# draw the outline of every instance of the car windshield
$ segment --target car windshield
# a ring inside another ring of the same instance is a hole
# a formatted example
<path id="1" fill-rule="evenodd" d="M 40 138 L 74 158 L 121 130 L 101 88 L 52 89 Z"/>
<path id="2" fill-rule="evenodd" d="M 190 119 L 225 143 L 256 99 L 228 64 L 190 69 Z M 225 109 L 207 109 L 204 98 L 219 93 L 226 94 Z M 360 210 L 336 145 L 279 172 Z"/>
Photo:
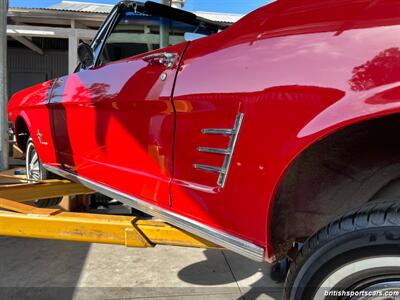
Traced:
<path id="1" fill-rule="evenodd" d="M 185 37 L 202 36 L 206 36 L 214 33 L 215 31 L 202 27 L 164 18 L 137 13 L 131 11 L 127 11 L 121 14 L 113 30 L 106 40 L 98 64 L 101 65 L 118 60 L 160 48 L 160 23 L 165 27 L 163 35 L 167 35 L 168 46 L 185 41 Z"/>

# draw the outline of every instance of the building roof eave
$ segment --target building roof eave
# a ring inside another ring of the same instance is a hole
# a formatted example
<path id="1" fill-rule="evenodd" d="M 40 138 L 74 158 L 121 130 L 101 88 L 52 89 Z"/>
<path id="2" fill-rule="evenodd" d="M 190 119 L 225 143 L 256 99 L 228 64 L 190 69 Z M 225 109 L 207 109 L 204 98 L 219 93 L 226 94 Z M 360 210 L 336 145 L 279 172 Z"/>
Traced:
<path id="1" fill-rule="evenodd" d="M 104 19 L 112 9 L 113 5 L 68 1 L 63 1 L 47 8 L 25 8 L 13 7 L 9 8 L 8 16 L 13 17 L 36 17 L 57 18 L 78 19 L 82 19 L 100 21 L 104 20 Z M 240 19 L 244 15 L 226 13 L 195 11 L 193 13 L 200 17 L 219 23 L 229 25 Z"/>

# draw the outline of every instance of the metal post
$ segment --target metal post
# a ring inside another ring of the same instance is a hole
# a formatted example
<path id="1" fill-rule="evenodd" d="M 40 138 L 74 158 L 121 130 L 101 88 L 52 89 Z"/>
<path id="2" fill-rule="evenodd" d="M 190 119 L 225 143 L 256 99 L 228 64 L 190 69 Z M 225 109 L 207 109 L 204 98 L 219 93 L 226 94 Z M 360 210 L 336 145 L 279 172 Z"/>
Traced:
<path id="1" fill-rule="evenodd" d="M 8 168 L 8 151 L 9 147 L 8 130 L 7 103 L 8 105 L 7 88 L 8 90 L 7 81 L 7 20 L 8 4 L 8 0 L 0 0 L 0 170 L 4 170 Z"/>
<path id="2" fill-rule="evenodd" d="M 69 35 L 68 40 L 68 74 L 72 74 L 77 66 L 78 59 L 77 54 L 78 42 L 78 38 L 75 31 L 75 34 L 71 35 Z M 71 29 L 75 29 L 75 20 L 71 20 Z"/>
<path id="3" fill-rule="evenodd" d="M 163 48 L 169 46 L 169 22 L 168 20 L 164 18 L 160 18 L 160 48 Z M 170 1 L 168 0 L 161 0 L 160 3 L 164 5 L 170 5 Z"/>
<path id="4" fill-rule="evenodd" d="M 183 7 L 185 2 L 185 0 L 171 0 L 171 6 L 175 8 L 179 8 L 179 9 Z"/>
<path id="5" fill-rule="evenodd" d="M 68 73 L 71 74 L 72 74 L 77 66 L 78 56 L 77 58 L 78 39 L 76 36 L 72 35 L 71 34 L 68 38 Z"/>

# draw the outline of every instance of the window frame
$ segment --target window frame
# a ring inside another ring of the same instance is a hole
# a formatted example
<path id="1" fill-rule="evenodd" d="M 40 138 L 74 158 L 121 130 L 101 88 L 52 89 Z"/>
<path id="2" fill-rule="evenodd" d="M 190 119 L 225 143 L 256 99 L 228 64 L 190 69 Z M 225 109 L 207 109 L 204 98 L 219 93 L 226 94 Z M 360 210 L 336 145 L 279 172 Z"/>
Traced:
<path id="1" fill-rule="evenodd" d="M 98 45 L 98 49 L 99 49 L 95 55 L 94 60 L 94 64 L 93 68 L 99 66 L 99 61 L 100 55 L 104 49 L 105 44 L 111 34 L 117 25 L 122 15 L 122 13 L 124 13 L 130 9 L 126 9 L 126 7 L 122 5 L 119 5 L 115 11 L 105 31 L 104 38 L 102 38 L 100 42 L 101 44 Z"/>
<path id="2" fill-rule="evenodd" d="M 120 5 L 117 5 L 112 9 L 110 13 L 100 27 L 92 41 L 90 42 L 89 46 L 91 47 L 93 54 L 94 62 L 92 67 L 86 69 L 82 67 L 82 63 L 79 63 L 74 72 L 75 73 L 79 72 L 83 70 L 89 70 L 94 68 L 97 64 L 98 55 L 101 51 L 102 50 L 96 51 L 95 46 L 96 45 L 97 45 L 97 49 L 102 49 L 104 42 L 107 38 L 102 38 L 104 33 L 104 36 L 108 35 L 108 33 L 110 26 L 115 18 L 118 13 L 119 15 Z"/>
<path id="3" fill-rule="evenodd" d="M 110 35 L 114 30 L 118 23 L 123 13 L 131 11 L 135 13 L 139 6 L 144 4 L 133 1 L 128 4 L 125 2 L 120 2 L 113 8 L 108 16 L 101 26 L 99 30 L 90 44 L 91 49 L 92 47 L 94 61 L 93 66 L 87 69 L 82 68 L 81 62 L 76 68 L 75 73 L 84 70 L 89 70 L 100 66 L 99 58 L 104 48 L 106 42 Z M 213 21 L 209 23 L 213 26 Z M 201 18 L 199 18 L 199 23 L 200 25 Z M 194 23 L 190 25 L 195 25 Z M 152 51 L 147 51 L 146 53 Z"/>

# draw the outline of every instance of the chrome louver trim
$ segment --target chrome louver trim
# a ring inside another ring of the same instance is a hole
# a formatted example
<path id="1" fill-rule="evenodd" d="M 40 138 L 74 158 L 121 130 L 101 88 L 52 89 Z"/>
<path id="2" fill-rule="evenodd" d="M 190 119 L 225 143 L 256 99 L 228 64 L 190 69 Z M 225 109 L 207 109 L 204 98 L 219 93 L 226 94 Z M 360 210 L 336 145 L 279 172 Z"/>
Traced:
<path id="1" fill-rule="evenodd" d="M 199 147 L 196 149 L 200 152 L 211 153 L 215 154 L 230 155 L 231 153 L 232 152 L 228 149 L 217 148 L 205 147 Z"/>
<path id="2" fill-rule="evenodd" d="M 209 128 L 205 128 L 207 129 L 203 129 L 200 131 L 204 134 L 211 134 L 228 135 L 232 135 L 236 132 L 234 130 L 230 129 L 221 129 Z"/>
<path id="3" fill-rule="evenodd" d="M 198 164 L 194 164 L 194 168 L 201 170 L 212 172 L 219 173 L 221 174 L 225 172 L 225 170 L 221 168 L 217 167 L 210 166 L 206 165 Z"/>
<path id="4" fill-rule="evenodd" d="M 44 164 L 43 166 L 49 171 L 58 175 L 79 183 L 91 189 L 121 202 L 127 205 L 137 209 L 162 220 L 203 238 L 256 261 L 264 261 L 264 249 L 254 244 L 208 226 L 196 221 L 169 211 L 155 205 L 146 202 L 135 197 L 118 191 L 64 170 L 60 169 Z"/>
<path id="5" fill-rule="evenodd" d="M 243 120 L 244 113 L 239 113 L 236 117 L 234 127 L 231 129 L 207 128 L 200 130 L 204 134 L 209 134 L 226 135 L 230 137 L 228 148 L 224 149 L 222 148 L 200 147 L 196 148 L 200 152 L 214 154 L 225 155 L 224 161 L 222 167 L 211 166 L 202 164 L 194 164 L 193 166 L 195 169 L 217 173 L 219 173 L 217 184 L 222 188 L 224 187 L 226 182 L 231 163 L 232 158 L 235 148 L 240 130 Z"/>

